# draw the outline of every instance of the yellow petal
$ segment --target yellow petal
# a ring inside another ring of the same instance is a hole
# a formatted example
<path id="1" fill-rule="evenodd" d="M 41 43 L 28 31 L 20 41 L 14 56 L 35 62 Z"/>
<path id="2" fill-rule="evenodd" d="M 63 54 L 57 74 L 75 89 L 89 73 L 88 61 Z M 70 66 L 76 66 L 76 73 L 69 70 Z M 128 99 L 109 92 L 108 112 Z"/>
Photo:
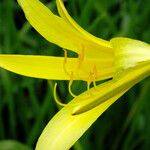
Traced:
<path id="1" fill-rule="evenodd" d="M 132 68 L 137 65 L 142 64 L 148 61 L 150 61 L 150 45 L 146 43 L 141 41 L 135 40 L 128 38 L 121 38 L 117 37 L 119 38 L 114 38 L 110 41 L 112 46 L 114 49 L 115 63 L 116 71 L 128 69 L 126 68 Z"/>
<path id="2" fill-rule="evenodd" d="M 55 115 L 45 128 L 40 137 L 38 141 L 36 146 L 36 150 L 66 150 L 70 149 L 73 145 L 83 134 L 96 120 L 103 112 L 121 96 L 125 91 L 122 91 L 122 92 L 115 96 L 110 98 L 105 102 L 101 104 L 97 107 L 79 115 L 72 115 L 72 109 L 73 111 L 72 104 L 72 103 L 77 101 L 80 102 L 78 100 L 82 101 L 84 99 L 79 99 L 82 98 L 84 97 L 80 96 L 72 101 Z M 102 90 L 104 88 L 102 88 L 98 90 Z M 86 94 L 88 94 L 87 91 Z"/>
<path id="3" fill-rule="evenodd" d="M 97 70 L 99 71 L 99 75 L 97 79 L 97 80 L 104 79 L 112 77 L 113 72 L 112 63 L 110 60 L 103 59 L 98 60 L 90 59 L 85 59 L 80 67 L 80 69 L 78 69 L 78 63 L 79 63 L 77 58 L 67 58 L 67 61 L 64 69 L 64 57 L 41 56 L 24 55 L 0 55 L 0 67 L 19 74 L 31 77 L 42 78 L 46 79 L 61 80 L 70 80 L 70 76 L 67 74 L 71 74 L 72 71 L 73 73 L 73 79 L 76 80 L 87 80 L 89 75 L 89 73 L 93 68 L 93 67 L 96 63 Z"/>
<path id="4" fill-rule="evenodd" d="M 94 36 L 85 30 L 80 26 L 78 25 L 74 19 L 70 16 L 65 7 L 62 1 L 63 0 L 56 0 L 57 6 L 58 11 L 61 17 L 63 18 L 78 31 L 83 34 L 87 38 L 92 41 L 99 45 L 106 47 L 110 46 L 109 45 L 108 41 L 98 38 Z"/>
<path id="5" fill-rule="evenodd" d="M 101 97 L 99 100 L 96 96 L 94 100 L 85 101 L 82 105 L 80 101 L 80 107 L 76 108 L 75 113 L 81 113 L 95 107 L 104 101 L 110 96 L 108 95 L 114 95 L 120 91 L 130 88 L 135 84 L 144 78 L 150 75 L 150 45 L 146 43 L 140 41 L 127 38 L 115 38 L 110 41 L 114 50 L 115 56 L 115 64 L 116 68 L 114 68 L 114 73 L 113 78 L 115 79 L 106 84 L 106 90 L 101 91 Z M 111 85 L 112 83 L 110 82 L 115 82 L 115 84 Z M 107 93 L 104 92 L 107 90 Z"/>
<path id="6" fill-rule="evenodd" d="M 90 57 L 97 57 L 101 58 L 103 57 L 108 58 L 112 58 L 113 54 L 113 52 L 109 44 L 109 42 L 107 42 L 106 46 L 101 45 L 91 41 L 80 33 L 70 25 L 62 18 L 59 17 L 55 15 L 45 6 L 38 0 L 17 0 L 24 11 L 26 17 L 32 26 L 45 38 L 49 41 L 58 45 L 61 47 L 71 50 L 76 51 L 74 52 L 81 53 L 84 49 L 85 56 Z"/>
<path id="7" fill-rule="evenodd" d="M 150 63 L 149 65 L 138 68 L 132 72 L 126 72 L 126 75 L 121 76 L 117 81 L 115 81 L 107 82 L 97 87 L 98 92 L 93 90 L 96 90 L 92 88 L 90 92 L 92 93 L 91 97 L 88 92 L 86 92 L 82 94 L 73 100 L 66 106 L 56 114 L 48 124 L 42 133 L 37 143 L 36 150 L 68 150 L 83 134 L 101 114 L 133 85 L 147 76 L 150 75 Z M 101 103 L 92 109 L 88 107 L 90 111 L 87 111 L 82 107 L 84 102 L 96 100 L 96 99 L 100 101 Z M 125 82 L 127 77 L 130 82 L 130 80 L 130 75 L 132 79 L 131 85 L 130 83 L 126 84 L 123 88 L 116 90 L 116 84 L 122 84 L 121 81 Z M 105 94 L 106 98 L 104 101 L 101 101 L 104 96 Z M 72 115 L 75 111 L 79 113 L 80 114 Z M 113 91 L 114 88 L 114 94 L 110 92 L 110 88 Z M 77 110 L 81 110 L 82 111 L 77 111 Z M 135 78 L 132 77 L 135 76 Z M 76 107 L 74 106 L 77 105 Z"/>
<path id="8" fill-rule="evenodd" d="M 52 149 L 59 150 L 68 150 L 82 135 L 100 115 L 113 103 L 122 95 L 129 89 L 134 85 L 143 79 L 150 75 L 150 62 L 148 58 L 144 63 L 140 63 L 140 60 L 135 66 L 131 66 L 122 72 L 120 72 L 118 77 L 112 80 L 104 83 L 104 84 L 97 86 L 97 89 L 92 89 L 89 91 L 85 92 L 77 97 L 56 114 L 48 124 L 41 135 L 38 141 L 36 148 L 36 150 L 42 150 L 46 149 L 48 150 Z M 118 40 L 113 42 L 115 50 L 121 52 L 124 48 L 125 49 L 128 44 L 123 47 L 121 45 L 120 51 L 119 50 L 118 45 L 120 48 L 120 43 L 118 43 Z M 136 44 L 134 48 L 134 45 L 131 50 L 135 48 Z M 123 58 L 121 54 L 120 59 Z"/>
<path id="9" fill-rule="evenodd" d="M 75 114 L 79 114 L 89 110 L 95 107 L 108 100 L 109 98 L 121 93 L 123 92 L 121 91 L 126 91 L 136 84 L 137 83 L 143 79 L 150 75 L 150 63 L 147 63 L 149 64 L 139 66 L 131 70 L 128 70 L 122 73 L 117 79 L 113 79 L 112 81 L 106 82 L 106 84 L 103 84 L 103 89 L 100 94 L 95 94 L 95 97 L 91 99 L 88 99 L 84 101 L 79 102 L 75 108 L 73 113 Z M 99 90 L 98 90 L 99 92 L 101 91 Z"/>

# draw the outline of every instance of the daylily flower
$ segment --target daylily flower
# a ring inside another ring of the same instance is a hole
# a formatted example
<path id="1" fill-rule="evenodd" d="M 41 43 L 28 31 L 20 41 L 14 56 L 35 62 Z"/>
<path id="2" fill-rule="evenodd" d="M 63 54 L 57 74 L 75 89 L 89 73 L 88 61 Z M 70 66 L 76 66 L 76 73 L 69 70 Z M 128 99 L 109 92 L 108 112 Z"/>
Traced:
<path id="1" fill-rule="evenodd" d="M 61 17 L 55 15 L 38 0 L 17 0 L 24 11 L 26 17 L 32 26 L 45 38 L 49 41 L 56 44 L 65 49 L 74 51 L 74 52 L 78 53 L 78 58 L 67 58 L 67 53 L 64 49 L 65 57 L 39 56 L 8 55 L 0 55 L 0 67 L 1 67 L 13 72 L 32 77 L 60 80 L 71 80 L 70 84 L 74 80 L 83 80 L 88 82 L 88 90 L 76 97 L 69 103 L 62 108 L 52 119 L 48 124 L 41 135 L 36 146 L 36 150 L 68 150 L 82 135 L 103 112 L 121 96 L 134 85 L 143 79 L 150 75 L 150 45 L 143 42 L 126 38 L 115 38 L 109 41 L 102 40 L 88 33 L 79 26 L 70 16 L 66 10 L 61 0 L 56 0 L 59 13 Z M 111 80 L 97 86 L 96 87 L 95 81 L 104 79 L 111 78 Z M 89 89 L 90 82 L 94 82 L 95 87 Z M 71 89 L 69 90 L 72 95 Z"/>

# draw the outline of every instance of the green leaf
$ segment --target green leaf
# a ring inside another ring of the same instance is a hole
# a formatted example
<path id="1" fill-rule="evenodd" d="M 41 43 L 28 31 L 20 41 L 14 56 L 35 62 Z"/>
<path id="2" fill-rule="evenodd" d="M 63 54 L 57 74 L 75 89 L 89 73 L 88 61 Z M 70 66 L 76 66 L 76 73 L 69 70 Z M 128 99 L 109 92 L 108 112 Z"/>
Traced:
<path id="1" fill-rule="evenodd" d="M 0 141 L 0 149 L 3 150 L 33 150 L 31 148 L 26 145 L 23 144 L 19 142 L 11 140 L 2 140 L 4 141 Z"/>

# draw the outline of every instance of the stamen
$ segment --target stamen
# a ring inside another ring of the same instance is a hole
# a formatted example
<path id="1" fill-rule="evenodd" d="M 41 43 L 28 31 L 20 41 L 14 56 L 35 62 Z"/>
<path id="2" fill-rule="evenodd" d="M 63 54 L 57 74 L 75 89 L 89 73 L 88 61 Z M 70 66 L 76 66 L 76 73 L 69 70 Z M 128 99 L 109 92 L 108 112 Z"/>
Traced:
<path id="1" fill-rule="evenodd" d="M 90 85 L 92 81 L 92 75 L 93 77 L 92 72 L 90 72 L 87 82 L 87 90 L 90 96 L 91 95 L 93 94 L 90 92 Z"/>
<path id="2" fill-rule="evenodd" d="M 69 77 L 69 73 L 66 68 L 67 58 L 67 50 L 66 49 L 62 49 L 64 50 L 64 58 L 63 67 L 65 72 Z"/>
<path id="3" fill-rule="evenodd" d="M 80 54 L 78 56 L 78 68 L 79 70 L 84 59 L 84 47 L 85 46 L 81 45 L 82 48 L 80 49 L 82 49 Z"/>
<path id="4" fill-rule="evenodd" d="M 93 83 L 95 90 L 97 87 L 95 78 L 94 76 Z"/>
<path id="5" fill-rule="evenodd" d="M 64 50 L 64 56 L 65 60 L 64 58 L 64 63 L 68 62 L 67 61 L 67 50 L 66 49 L 62 49 Z"/>
<path id="6" fill-rule="evenodd" d="M 71 86 L 73 82 L 73 72 L 71 72 L 69 84 L 68 88 L 69 92 L 72 97 L 76 97 L 78 96 L 74 94 L 71 89 Z"/>
<path id="7" fill-rule="evenodd" d="M 94 65 L 93 70 L 93 83 L 95 90 L 97 88 L 96 81 L 96 80 L 98 76 L 98 72 L 96 66 L 97 65 Z"/>
<path id="8" fill-rule="evenodd" d="M 93 70 L 93 72 L 96 79 L 98 77 L 98 73 L 96 65 L 94 65 Z"/>
<path id="9" fill-rule="evenodd" d="M 57 83 L 55 83 L 54 88 L 54 92 L 53 93 L 55 102 L 60 106 L 63 107 L 67 105 L 67 104 L 62 103 L 60 99 L 58 99 L 56 90 L 57 86 Z"/>

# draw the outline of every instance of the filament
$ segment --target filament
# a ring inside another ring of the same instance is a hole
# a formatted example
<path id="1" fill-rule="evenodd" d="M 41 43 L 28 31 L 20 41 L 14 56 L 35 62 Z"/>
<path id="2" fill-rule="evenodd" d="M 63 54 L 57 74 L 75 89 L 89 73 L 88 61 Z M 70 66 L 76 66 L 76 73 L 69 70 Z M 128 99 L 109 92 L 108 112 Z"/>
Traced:
<path id="1" fill-rule="evenodd" d="M 71 86 L 73 82 L 73 72 L 71 72 L 69 84 L 68 88 L 69 92 L 72 97 L 76 97 L 78 96 L 74 94 L 71 89 Z"/>
<path id="2" fill-rule="evenodd" d="M 97 65 L 94 65 L 93 70 L 93 83 L 95 90 L 97 88 L 96 81 L 96 80 L 98 76 L 98 72 L 96 66 Z"/>
<path id="3" fill-rule="evenodd" d="M 90 85 L 92 81 L 92 72 L 90 72 L 89 75 L 87 82 L 87 90 L 90 96 L 91 95 L 93 94 L 90 92 Z"/>
<path id="4" fill-rule="evenodd" d="M 80 54 L 78 56 L 78 68 L 79 70 L 84 59 L 84 47 L 85 46 L 81 45 L 82 48 L 80 49 L 82 49 Z"/>
<path id="5" fill-rule="evenodd" d="M 67 50 L 66 49 L 62 49 L 64 50 L 64 59 L 65 57 L 64 62 L 65 63 L 67 63 Z"/>
<path id="6" fill-rule="evenodd" d="M 67 50 L 66 49 L 62 49 L 64 50 L 64 58 L 63 67 L 66 74 L 69 75 L 69 71 L 68 73 L 66 66 L 67 60 Z"/>
<path id="7" fill-rule="evenodd" d="M 62 107 L 66 106 L 67 104 L 62 103 L 60 99 L 58 99 L 56 90 L 57 86 L 57 83 L 55 83 L 54 88 L 54 93 L 53 91 L 54 97 L 54 99 L 57 104 Z"/>

